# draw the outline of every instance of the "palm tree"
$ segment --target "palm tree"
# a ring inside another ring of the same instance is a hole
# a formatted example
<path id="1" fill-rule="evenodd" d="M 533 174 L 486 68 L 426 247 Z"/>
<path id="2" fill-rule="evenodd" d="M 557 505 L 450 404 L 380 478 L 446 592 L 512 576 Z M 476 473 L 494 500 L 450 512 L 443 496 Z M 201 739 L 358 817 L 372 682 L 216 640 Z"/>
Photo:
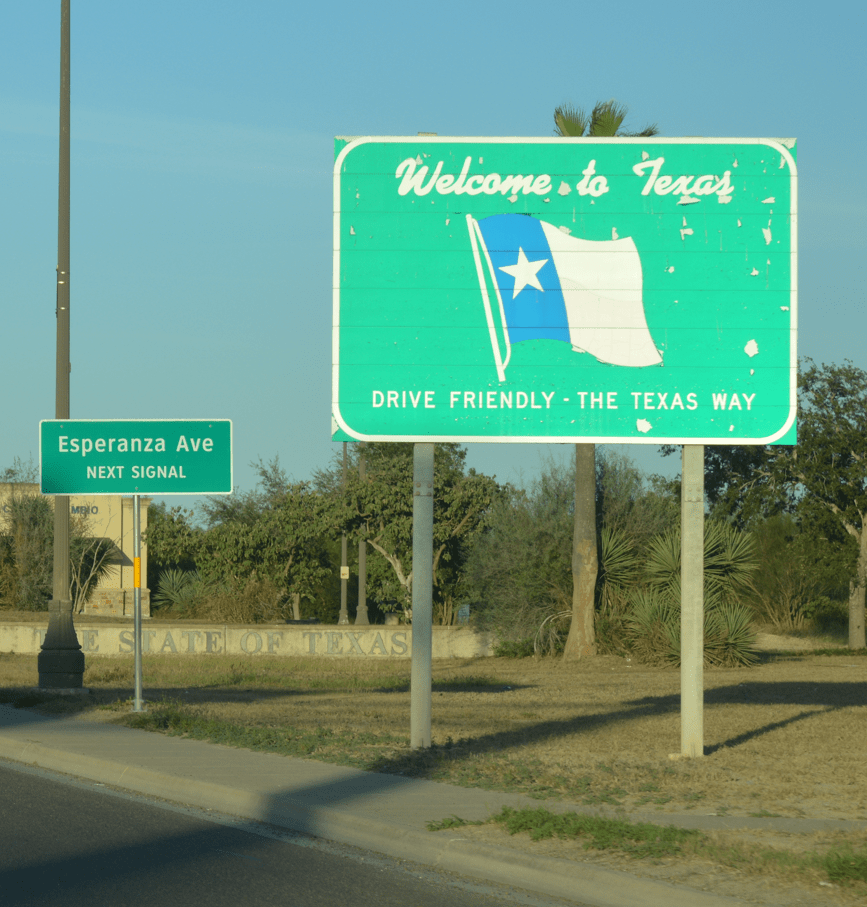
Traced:
<path id="1" fill-rule="evenodd" d="M 648 137 L 657 135 L 659 131 L 655 123 L 638 132 L 630 132 L 621 129 L 628 111 L 627 107 L 613 100 L 598 102 L 589 114 L 582 108 L 576 108 L 569 103 L 556 107 L 554 113 L 555 129 L 553 133 L 557 136 L 566 138 L 587 137 Z"/>
<path id="2" fill-rule="evenodd" d="M 595 589 L 598 570 L 595 493 L 596 478 L 595 444 L 575 444 L 575 498 L 572 555 L 573 587 L 571 624 L 564 651 L 564 658 L 569 660 L 596 655 L 594 618 L 595 614 Z M 637 137 L 658 135 L 658 127 L 654 124 L 637 133 L 622 130 L 628 107 L 612 100 L 597 103 L 589 114 L 583 109 L 566 104 L 556 107 L 554 113 L 555 135 L 566 138 Z"/>

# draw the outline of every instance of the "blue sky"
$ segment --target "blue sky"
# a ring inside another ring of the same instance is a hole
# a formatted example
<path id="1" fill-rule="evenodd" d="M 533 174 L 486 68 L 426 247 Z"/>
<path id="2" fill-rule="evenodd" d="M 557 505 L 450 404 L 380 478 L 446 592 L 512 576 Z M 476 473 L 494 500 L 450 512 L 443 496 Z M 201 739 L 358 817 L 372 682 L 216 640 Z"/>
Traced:
<path id="1" fill-rule="evenodd" d="M 551 135 L 553 108 L 564 101 L 584 106 L 612 97 L 629 105 L 631 126 L 657 122 L 664 136 L 797 137 L 799 170 L 800 354 L 824 362 L 851 361 L 866 369 L 864 164 L 863 43 L 867 14 L 861 4 L 631 3 L 610 6 L 568 3 L 390 3 L 162 2 L 72 1 L 71 417 L 75 418 L 232 418 L 235 432 L 235 482 L 246 490 L 255 484 L 249 461 L 277 456 L 293 478 L 304 479 L 330 459 L 331 249 L 333 137 L 337 135 Z M 55 297 L 60 2 L 37 1 L 0 7 L 0 294 L 3 316 L 1 468 L 38 451 L 38 422 L 54 415 Z M 546 454 L 566 455 L 567 448 L 524 445 L 471 445 L 469 464 L 507 480 L 532 477 Z M 628 450 L 645 469 L 671 472 L 678 464 L 659 460 L 653 448 L 633 446 Z"/>

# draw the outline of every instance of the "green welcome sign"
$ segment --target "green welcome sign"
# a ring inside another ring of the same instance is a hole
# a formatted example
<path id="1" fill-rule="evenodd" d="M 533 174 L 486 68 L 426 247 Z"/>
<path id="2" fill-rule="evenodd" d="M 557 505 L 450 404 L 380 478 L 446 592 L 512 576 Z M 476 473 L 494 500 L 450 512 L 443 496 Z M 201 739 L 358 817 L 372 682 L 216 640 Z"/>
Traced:
<path id="1" fill-rule="evenodd" d="M 796 410 L 796 174 L 794 141 L 766 139 L 501 139 L 420 137 L 336 139 L 334 178 L 333 432 L 336 438 L 365 440 L 556 441 L 735 444 L 793 442 Z"/>

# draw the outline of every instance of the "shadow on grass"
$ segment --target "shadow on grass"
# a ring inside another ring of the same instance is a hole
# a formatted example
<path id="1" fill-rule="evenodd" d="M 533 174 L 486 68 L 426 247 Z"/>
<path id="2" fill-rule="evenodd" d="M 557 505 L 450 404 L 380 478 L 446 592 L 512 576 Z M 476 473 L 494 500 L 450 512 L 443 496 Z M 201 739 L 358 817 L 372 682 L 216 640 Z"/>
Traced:
<path id="1" fill-rule="evenodd" d="M 783 720 L 770 723 L 743 733 L 720 743 L 705 747 L 705 755 L 710 755 L 722 749 L 735 747 L 774 731 L 812 717 L 834 711 L 833 707 L 828 707 L 815 711 L 804 711 L 796 715 Z"/>
<path id="2" fill-rule="evenodd" d="M 368 750 L 363 754 L 343 754 L 349 763 L 378 772 L 420 778 L 441 778 L 466 763 L 469 771 L 473 758 L 518 751 L 528 745 L 573 736 L 578 738 L 610 725 L 657 717 L 676 719 L 680 709 L 680 695 L 646 696 L 625 702 L 621 707 L 598 713 L 546 720 L 433 746 L 423 750 L 393 749 L 394 744 L 406 739 L 388 735 L 378 742 L 392 749 L 389 755 Z M 757 707 L 755 725 L 724 741 L 711 743 L 706 749 L 707 755 L 732 748 L 814 716 L 827 714 L 845 708 L 867 704 L 867 682 L 760 682 L 756 681 L 709 689 L 705 695 L 705 708 L 735 704 Z M 101 690 L 61 704 L 58 715 L 96 708 L 107 700 L 116 703 L 130 697 L 126 689 Z M 44 715 L 59 698 L 43 692 L 0 690 L 0 700 L 22 708 L 40 706 Z M 161 698 L 174 709 L 208 700 L 215 701 L 213 696 L 197 698 L 193 689 L 181 699 L 178 689 L 153 689 L 145 692 L 156 711 Z M 217 732 L 220 742 L 231 743 L 231 727 L 238 728 L 236 745 L 247 747 L 248 732 L 240 725 L 222 720 L 210 723 L 213 733 L 202 727 L 199 739 L 217 739 L 212 735 Z M 762 707 L 787 706 L 802 706 L 801 711 L 784 719 L 761 724 Z M 255 700 L 292 695 L 290 691 L 253 690 Z M 226 701 L 244 701 L 241 691 L 234 694 L 226 691 L 222 699 Z M 473 692 L 496 693 L 496 689 L 481 687 Z M 267 741 L 256 749 L 271 749 Z M 314 759 L 321 755 L 309 751 Z M 455 690 L 455 684 L 449 684 L 448 689 Z"/>
<path id="3" fill-rule="evenodd" d="M 512 748 L 584 733 L 591 733 L 609 724 L 656 717 L 676 717 L 680 710 L 680 695 L 670 695 L 645 697 L 626 703 L 626 707 L 598 714 L 578 716 L 573 718 L 539 722 L 514 730 L 507 730 L 432 747 L 428 750 L 413 751 L 379 759 L 370 767 L 375 771 L 400 773 L 418 777 L 429 777 L 436 774 L 443 761 L 454 762 L 497 753 Z M 783 720 L 755 726 L 732 738 L 707 746 L 705 751 L 708 755 L 727 748 L 734 748 L 756 738 L 803 720 L 853 706 L 867 705 L 867 682 L 813 683 L 773 683 L 751 682 L 708 690 L 705 694 L 705 707 L 712 708 L 717 705 L 746 704 L 761 706 L 798 705 L 815 707 Z"/>
<path id="4" fill-rule="evenodd" d="M 366 694 L 407 694 L 411 691 L 409 679 L 394 683 L 370 687 L 308 686 L 296 688 L 276 686 L 264 688 L 231 682 L 224 685 L 192 686 L 188 689 L 176 686 L 147 686 L 145 677 L 144 700 L 152 702 L 170 701 L 194 705 L 213 703 L 261 702 L 295 697 L 340 696 L 362 697 Z M 47 714 L 75 714 L 132 700 L 133 686 L 97 686 L 84 683 L 88 693 L 72 696 L 59 695 L 48 689 L 37 689 L 33 687 L 14 687 L 0 688 L 0 703 L 19 708 L 36 708 Z M 487 678 L 453 678 L 432 681 L 432 693 L 470 693 L 495 696 L 516 690 L 531 688 L 532 684 L 506 684 Z"/>

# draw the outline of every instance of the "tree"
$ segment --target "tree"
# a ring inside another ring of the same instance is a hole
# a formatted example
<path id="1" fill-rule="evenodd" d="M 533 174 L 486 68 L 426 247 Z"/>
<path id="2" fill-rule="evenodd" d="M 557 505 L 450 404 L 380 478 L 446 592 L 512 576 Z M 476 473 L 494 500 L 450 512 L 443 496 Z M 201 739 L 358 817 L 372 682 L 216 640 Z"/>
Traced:
<path id="1" fill-rule="evenodd" d="M 570 104 L 564 104 L 556 107 L 554 113 L 555 135 L 566 138 L 575 137 L 636 137 L 657 135 L 659 131 L 657 125 L 653 124 L 638 132 L 632 132 L 621 129 L 629 108 L 613 99 L 608 101 L 598 102 L 589 114 L 582 108 L 577 108 Z"/>
<path id="2" fill-rule="evenodd" d="M 238 584 L 256 578 L 273 584 L 278 600 L 284 602 L 291 598 L 311 597 L 331 570 L 324 542 L 328 527 L 323 499 L 308 482 L 291 482 L 276 458 L 268 463 L 257 461 L 251 464 L 259 473 L 259 483 L 254 491 L 226 497 L 210 497 L 199 507 L 209 527 L 202 535 L 195 558 L 197 567 L 205 580 L 216 583 L 228 581 Z"/>
<path id="3" fill-rule="evenodd" d="M 811 360 L 806 360 L 807 368 L 801 372 L 799 384 L 800 413 L 799 422 L 799 445 L 781 449 L 771 460 L 771 476 L 790 485 L 797 484 L 817 504 L 829 512 L 856 543 L 858 552 L 855 572 L 850 581 L 849 608 L 849 648 L 865 648 L 865 591 L 867 587 L 867 415 L 867 373 L 847 361 L 843 366 L 817 366 Z"/>
<path id="4" fill-rule="evenodd" d="M 865 592 L 867 588 L 867 388 L 867 373 L 847 361 L 842 365 L 816 365 L 811 359 L 801 361 L 799 380 L 798 446 L 773 446 L 745 448 L 713 448 L 721 473 L 727 476 L 718 483 L 717 500 L 734 518 L 747 523 L 758 513 L 794 512 L 802 525 L 812 525 L 820 538 L 841 529 L 852 541 L 851 560 L 838 542 L 837 568 L 845 570 L 849 562 L 849 648 L 865 648 Z"/>
<path id="5" fill-rule="evenodd" d="M 45 610 L 52 593 L 54 517 L 52 500 L 38 492 L 39 471 L 32 459 L 26 462 L 15 457 L 14 465 L 0 472 L 0 484 L 5 485 L 0 516 L 0 602 L 15 610 Z M 90 537 L 86 518 L 73 515 L 70 519 L 70 583 L 69 596 L 75 611 L 80 612 L 97 583 L 116 559 L 118 552 L 117 540 Z"/>
<path id="6" fill-rule="evenodd" d="M 52 591 L 53 561 L 53 510 L 50 499 L 30 491 L 28 487 L 9 483 L 2 505 L 3 515 L 0 539 L 0 602 L 15 610 L 45 610 Z"/>
<path id="7" fill-rule="evenodd" d="M 598 571 L 598 553 L 596 539 L 595 493 L 596 474 L 595 459 L 595 444 L 577 444 L 575 448 L 575 500 L 572 551 L 572 619 L 564 653 L 566 659 L 577 659 L 596 654 L 594 623 L 596 582 Z M 654 124 L 637 133 L 622 130 L 627 111 L 626 106 L 610 100 L 597 103 L 589 114 L 584 110 L 565 103 L 554 110 L 555 135 L 566 138 L 588 138 L 642 136 L 653 136 L 659 132 Z"/>
<path id="8" fill-rule="evenodd" d="M 194 524 L 194 513 L 190 510 L 179 507 L 168 508 L 164 501 L 150 504 L 148 511 L 148 524 L 145 535 L 148 551 L 148 587 L 155 590 L 158 585 L 158 576 L 164 571 L 171 569 L 189 571 L 194 569 L 203 533 L 201 529 Z"/>
<path id="9" fill-rule="evenodd" d="M 412 593 L 413 448 L 411 444 L 387 443 L 368 443 L 365 448 L 366 472 L 364 479 L 359 479 L 356 449 L 351 451 L 351 464 L 345 490 L 341 486 L 342 464 L 337 465 L 316 475 L 317 485 L 328 495 L 333 532 L 345 532 L 353 542 L 366 541 L 378 557 L 368 558 L 368 580 L 371 597 L 379 601 L 381 610 L 402 610 L 408 617 L 411 613 Z M 433 588 L 434 602 L 443 618 L 450 619 L 459 571 L 466 557 L 466 546 L 481 530 L 485 516 L 500 491 L 494 479 L 465 469 L 466 450 L 457 444 L 436 444 L 434 462 L 434 509 Z"/>
<path id="10" fill-rule="evenodd" d="M 706 500 L 712 517 L 729 521 L 743 529 L 748 528 L 757 520 L 789 510 L 795 503 L 793 497 L 773 499 L 766 496 L 745 495 L 744 491 L 763 470 L 767 463 L 770 447 L 751 445 L 714 445 L 705 447 L 704 472 L 704 488 Z M 665 457 L 680 452 L 680 445 L 662 445 L 659 450 Z M 679 487 L 679 479 L 675 482 Z"/>
<path id="11" fill-rule="evenodd" d="M 571 464 L 550 460 L 538 477 L 526 488 L 505 487 L 490 510 L 484 529 L 470 552 L 465 569 L 466 583 L 465 598 L 479 627 L 494 632 L 498 645 L 516 646 L 523 651 L 532 651 L 531 643 L 546 652 L 557 652 L 561 646 L 565 620 L 571 609 L 570 543 L 574 497 L 574 478 Z"/>
<path id="12" fill-rule="evenodd" d="M 166 509 L 165 505 L 152 505 L 147 536 L 150 562 L 159 573 L 157 603 L 212 616 L 221 610 L 243 620 L 282 619 L 291 613 L 298 617 L 301 597 L 317 601 L 323 581 L 333 572 L 327 547 L 328 529 L 321 497 L 308 482 L 291 482 L 275 457 L 272 461 L 251 463 L 260 476 L 256 489 L 227 496 L 209 496 L 198 506 L 198 514 L 179 508 Z M 207 528 L 194 524 L 197 515 Z M 239 607 L 230 606 L 233 596 Z"/>
<path id="13" fill-rule="evenodd" d="M 571 625 L 572 604 L 571 545 L 575 496 L 574 463 L 550 459 L 537 479 L 523 489 L 505 487 L 487 518 L 484 531 L 474 545 L 467 562 L 465 598 L 482 626 L 495 632 L 500 643 L 516 644 L 525 651 L 532 642 L 539 651 L 558 652 Z M 617 585 L 633 582 L 654 538 L 670 527 L 678 511 L 677 502 L 655 477 L 646 477 L 628 457 L 604 450 L 597 459 L 594 510 L 598 518 L 593 537 L 600 552 L 598 594 L 600 605 L 595 617 L 604 634 L 607 623 L 605 597 Z"/>
<path id="14" fill-rule="evenodd" d="M 236 488 L 231 495 L 214 495 L 205 497 L 197 508 L 198 514 L 207 528 L 212 528 L 222 523 L 244 523 L 250 526 L 259 519 L 262 513 L 274 505 L 290 488 L 292 483 L 279 462 L 279 456 L 275 456 L 271 461 L 263 462 L 260 458 L 248 464 L 257 471 L 258 479 L 256 488 L 251 491 L 242 492 Z"/>

